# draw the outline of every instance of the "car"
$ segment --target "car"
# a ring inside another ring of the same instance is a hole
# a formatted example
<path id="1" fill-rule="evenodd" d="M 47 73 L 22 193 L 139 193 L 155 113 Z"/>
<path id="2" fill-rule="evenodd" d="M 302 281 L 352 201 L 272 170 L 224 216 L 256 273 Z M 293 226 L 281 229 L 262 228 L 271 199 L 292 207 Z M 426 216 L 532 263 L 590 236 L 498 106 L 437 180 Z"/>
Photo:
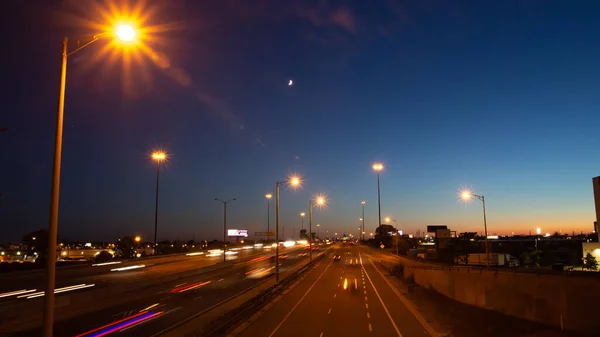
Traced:
<path id="1" fill-rule="evenodd" d="M 358 280 L 355 276 L 354 278 L 345 278 L 343 284 L 343 290 L 346 291 L 353 292 L 358 291 Z"/>
<path id="2" fill-rule="evenodd" d="M 335 262 L 336 261 L 337 261 L 341 260 L 341 256 L 339 254 L 335 254 L 333 258 Z"/>

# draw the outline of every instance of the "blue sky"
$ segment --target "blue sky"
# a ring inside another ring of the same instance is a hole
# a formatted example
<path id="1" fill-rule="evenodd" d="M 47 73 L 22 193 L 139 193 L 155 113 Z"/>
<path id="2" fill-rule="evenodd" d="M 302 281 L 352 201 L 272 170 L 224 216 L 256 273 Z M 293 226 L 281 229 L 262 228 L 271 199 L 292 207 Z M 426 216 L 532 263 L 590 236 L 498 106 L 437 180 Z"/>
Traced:
<path id="1" fill-rule="evenodd" d="M 540 226 L 544 232 L 591 231 L 595 219 L 591 178 L 600 175 L 598 69 L 600 27 L 594 14 L 600 10 L 598 2 L 524 1 L 390 1 L 292 1 L 152 2 L 159 10 L 143 7 L 149 18 L 146 25 L 159 28 L 147 35 L 150 53 L 144 53 L 126 70 L 117 51 L 112 58 L 97 58 L 108 42 L 100 41 L 69 59 L 60 209 L 59 236 L 79 240 L 109 240 L 135 233 L 150 238 L 153 232 L 155 169 L 148 157 L 151 148 L 164 148 L 171 156 L 161 173 L 159 239 L 213 239 L 221 234 L 222 206 L 213 198 L 238 198 L 229 208 L 229 226 L 257 231 L 266 229 L 266 193 L 273 192 L 275 181 L 295 171 L 305 178 L 303 189 L 281 191 L 281 222 L 288 234 L 300 228 L 300 211 L 307 211 L 308 200 L 316 193 L 328 193 L 330 206 L 314 213 L 314 222 L 330 232 L 357 233 L 362 200 L 366 200 L 366 229 L 373 232 L 377 222 L 377 184 L 370 165 L 379 160 L 387 166 L 381 175 L 382 215 L 397 219 L 399 227 L 410 234 L 431 224 L 445 224 L 457 231 L 483 231 L 480 203 L 463 204 L 456 195 L 463 186 L 486 196 L 489 232 L 526 233 Z M 10 130 L 0 134 L 0 151 L 5 159 L 0 167 L 2 241 L 19 239 L 25 232 L 47 226 L 61 37 L 87 35 L 106 2 L 64 1 L 60 6 L 12 4 L 4 27 L 15 27 L 19 20 L 32 23 L 29 29 L 13 33 L 10 46 L 27 52 L 6 55 L 2 82 L 4 106 L 0 126 Z"/>

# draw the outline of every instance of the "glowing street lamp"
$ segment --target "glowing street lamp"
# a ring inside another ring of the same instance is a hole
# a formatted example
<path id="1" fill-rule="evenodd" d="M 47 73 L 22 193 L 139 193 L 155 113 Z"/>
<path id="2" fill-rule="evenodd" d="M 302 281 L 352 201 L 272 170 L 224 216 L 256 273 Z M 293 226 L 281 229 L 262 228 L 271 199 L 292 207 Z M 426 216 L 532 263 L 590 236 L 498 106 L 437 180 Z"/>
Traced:
<path id="1" fill-rule="evenodd" d="M 483 212 L 484 230 L 485 250 L 487 262 L 487 267 L 489 267 L 490 263 L 490 258 L 488 244 L 488 235 L 486 217 L 485 199 L 483 195 L 479 195 L 475 194 L 468 190 L 463 190 L 460 194 L 463 200 L 468 201 L 474 198 L 478 199 L 482 201 Z"/>
<path id="2" fill-rule="evenodd" d="M 134 28 L 130 25 L 121 24 L 116 27 L 115 33 L 118 38 L 122 41 L 126 42 L 130 42 L 134 40 L 136 35 Z"/>
<path id="3" fill-rule="evenodd" d="M 134 238 L 135 242 L 139 243 L 141 241 L 141 237 L 139 236 L 137 236 Z"/>
<path id="4" fill-rule="evenodd" d="M 61 165 L 63 133 L 65 92 L 66 88 L 67 62 L 68 56 L 72 55 L 100 39 L 99 38 L 111 34 L 108 32 L 103 32 L 87 37 L 76 40 L 76 47 L 71 51 L 68 50 L 69 44 L 69 39 L 64 36 L 62 46 L 61 72 L 60 79 L 56 129 L 54 151 L 51 196 L 49 218 L 48 241 L 48 252 L 46 272 L 46 283 L 44 301 L 43 332 L 43 336 L 49 337 L 53 336 L 54 302 L 56 255 L 56 246 L 58 227 L 58 214 L 59 208 Z M 132 41 L 135 37 L 135 31 L 132 26 L 122 25 L 115 29 L 115 37 L 122 41 Z"/>
<path id="5" fill-rule="evenodd" d="M 302 183 L 302 179 L 297 175 L 293 175 L 282 181 L 276 181 L 276 189 L 275 193 L 276 203 L 276 235 L 275 233 L 276 239 L 276 248 L 275 265 L 276 283 L 280 282 L 279 281 L 279 205 L 280 207 L 279 199 L 280 201 L 279 195 L 280 185 L 287 185 L 295 189 L 301 187 Z"/>
<path id="6" fill-rule="evenodd" d="M 312 243 L 313 239 L 312 234 L 312 213 L 313 205 L 315 204 L 319 207 L 323 207 L 327 205 L 326 198 L 324 195 L 317 195 L 316 197 L 310 200 L 309 201 L 309 247 L 310 251 L 309 254 L 310 260 L 308 261 L 312 262 Z"/>
<path id="7" fill-rule="evenodd" d="M 373 170 L 378 173 L 377 174 L 378 197 L 378 219 L 379 221 L 378 226 L 382 225 L 381 224 L 381 213 L 380 194 L 380 172 L 382 171 L 384 167 L 382 163 L 376 163 L 374 164 L 373 165 Z"/>

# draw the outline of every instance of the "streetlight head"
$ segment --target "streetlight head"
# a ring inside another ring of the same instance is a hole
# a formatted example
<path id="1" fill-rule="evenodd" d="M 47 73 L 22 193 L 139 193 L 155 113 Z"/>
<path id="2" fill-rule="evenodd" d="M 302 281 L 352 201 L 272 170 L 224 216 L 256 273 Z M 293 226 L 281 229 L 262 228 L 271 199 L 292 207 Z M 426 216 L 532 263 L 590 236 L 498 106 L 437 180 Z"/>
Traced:
<path id="1" fill-rule="evenodd" d="M 136 236 L 134 240 L 136 241 L 134 242 L 140 242 L 141 241 L 141 237 L 140 236 Z"/>
<path id="2" fill-rule="evenodd" d="M 125 42 L 129 42 L 134 40 L 136 35 L 136 31 L 134 29 L 131 25 L 123 24 L 121 24 L 116 26 L 116 28 L 115 33 L 118 39 Z"/>
<path id="3" fill-rule="evenodd" d="M 392 220 L 388 217 L 387 217 L 384 219 L 386 223 L 388 223 Z"/>
<path id="4" fill-rule="evenodd" d="M 264 196 L 268 199 L 271 199 L 272 198 L 272 194 L 267 194 Z"/>
<path id="5" fill-rule="evenodd" d="M 236 198 L 233 198 L 232 201 L 236 201 Z"/>
<path id="6" fill-rule="evenodd" d="M 304 211 L 303 213 L 302 211 L 300 214 L 301 217 L 304 217 L 305 215 Z"/>
<path id="7" fill-rule="evenodd" d="M 317 206 L 321 206 L 322 207 L 327 205 L 327 200 L 325 195 L 321 194 L 316 196 L 315 195 L 314 201 Z"/>
<path id="8" fill-rule="evenodd" d="M 163 151 L 154 151 L 153 153 L 152 151 L 151 157 L 154 161 L 159 162 L 165 161 L 167 158 L 167 154 Z"/>
<path id="9" fill-rule="evenodd" d="M 382 163 L 377 163 L 373 164 L 373 170 L 378 172 L 382 170 L 383 170 L 384 167 Z"/>
<path id="10" fill-rule="evenodd" d="M 302 180 L 300 176 L 296 175 L 289 176 L 288 183 L 291 187 L 296 188 L 301 187 L 302 183 Z"/>
<path id="11" fill-rule="evenodd" d="M 359 218 L 359 221 L 362 221 L 363 219 L 364 218 Z"/>
<path id="12" fill-rule="evenodd" d="M 468 200 L 472 197 L 472 193 L 468 190 L 464 190 L 459 194 L 461 194 L 461 198 L 464 200 Z"/>
<path id="13" fill-rule="evenodd" d="M 361 204 L 364 205 L 366 204 L 366 201 L 363 200 L 362 202 L 361 200 Z"/>

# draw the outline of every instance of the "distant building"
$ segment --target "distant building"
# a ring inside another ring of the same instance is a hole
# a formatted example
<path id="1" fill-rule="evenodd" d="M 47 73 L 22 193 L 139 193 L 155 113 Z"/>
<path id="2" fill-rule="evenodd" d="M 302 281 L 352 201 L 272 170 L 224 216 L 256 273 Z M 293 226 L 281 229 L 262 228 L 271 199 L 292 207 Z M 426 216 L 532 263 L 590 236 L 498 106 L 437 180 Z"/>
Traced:
<path id="1" fill-rule="evenodd" d="M 593 255 L 595 257 L 597 261 L 600 261 L 600 242 L 583 242 L 582 245 L 582 252 L 583 252 L 582 256 L 584 257 L 589 253 Z"/>

